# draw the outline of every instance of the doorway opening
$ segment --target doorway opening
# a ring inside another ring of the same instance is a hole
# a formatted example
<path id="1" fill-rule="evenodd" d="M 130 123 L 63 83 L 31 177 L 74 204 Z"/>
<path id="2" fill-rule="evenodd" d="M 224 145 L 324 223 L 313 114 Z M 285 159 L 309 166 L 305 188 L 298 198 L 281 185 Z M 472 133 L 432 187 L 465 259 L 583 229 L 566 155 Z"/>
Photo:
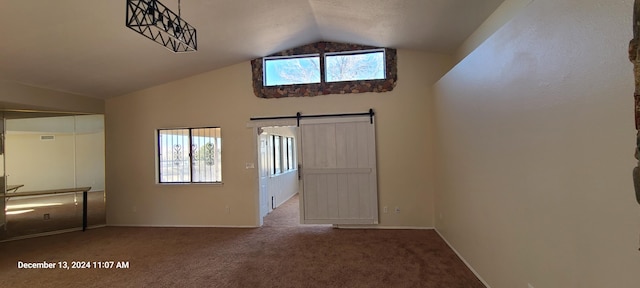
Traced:
<path id="1" fill-rule="evenodd" d="M 257 133 L 257 155 L 259 170 L 258 225 L 263 226 L 264 217 L 299 191 L 299 223 L 305 224 L 364 225 L 378 224 L 378 212 L 375 125 L 373 108 L 367 113 L 334 114 L 318 115 L 302 115 L 298 112 L 295 116 L 252 118 L 252 125 Z M 290 132 L 294 144 L 288 146 L 287 136 L 282 135 L 286 131 Z M 282 179 L 288 186 L 284 187 L 277 184 Z M 296 154 L 288 154 L 289 149 L 293 149 Z M 283 175 L 290 176 L 290 182 L 286 180 Z M 293 161 L 298 165 L 289 165 L 289 161 Z M 278 198 L 277 193 L 286 196 Z"/>
<path id="2" fill-rule="evenodd" d="M 300 222 L 299 209 L 299 194 L 296 194 L 279 206 L 274 210 L 264 217 L 263 227 L 292 227 L 301 226 Z"/>
<path id="3" fill-rule="evenodd" d="M 278 223 L 300 224 L 299 210 L 297 198 L 299 188 L 297 152 L 297 126 L 267 126 L 265 127 L 258 127 L 258 155 L 260 207 L 260 218 L 261 224 L 265 225 L 265 218 L 277 209 L 284 208 L 278 213 L 273 214 L 266 223 Z M 275 218 L 279 218 L 276 222 L 272 221 Z"/>

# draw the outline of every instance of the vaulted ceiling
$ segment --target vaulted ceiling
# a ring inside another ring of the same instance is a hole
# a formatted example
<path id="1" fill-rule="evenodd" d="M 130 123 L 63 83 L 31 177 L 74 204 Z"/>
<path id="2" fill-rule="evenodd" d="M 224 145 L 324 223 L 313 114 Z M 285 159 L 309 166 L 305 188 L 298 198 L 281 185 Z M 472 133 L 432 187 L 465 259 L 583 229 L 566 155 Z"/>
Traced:
<path id="1" fill-rule="evenodd" d="M 446 53 L 453 53 L 462 43 L 504 0 L 187 0 L 181 1 L 181 17 L 197 29 L 198 52 L 175 54 L 125 27 L 125 0 L 0 0 L 0 79 L 14 81 L 29 85 L 93 97 L 108 98 L 271 54 L 278 51 L 318 41 L 330 41 Z M 164 5 L 177 13 L 179 0 L 160 0 Z"/>

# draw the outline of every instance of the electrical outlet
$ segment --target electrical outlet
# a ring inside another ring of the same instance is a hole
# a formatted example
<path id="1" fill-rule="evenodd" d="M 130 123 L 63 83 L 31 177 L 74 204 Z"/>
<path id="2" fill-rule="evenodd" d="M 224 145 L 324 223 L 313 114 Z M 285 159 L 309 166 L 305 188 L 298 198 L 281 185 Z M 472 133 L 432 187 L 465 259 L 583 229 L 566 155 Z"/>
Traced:
<path id="1" fill-rule="evenodd" d="M 388 208 L 389 207 L 385 206 L 383 208 L 383 213 L 388 213 Z"/>
<path id="2" fill-rule="evenodd" d="M 50 220 L 50 214 L 47 213 L 43 215 L 43 219 L 46 220 Z"/>
<path id="3" fill-rule="evenodd" d="M 400 211 L 400 209 L 397 205 L 395 208 L 395 213 L 399 213 Z"/>
<path id="4" fill-rule="evenodd" d="M 230 208 L 227 204 L 227 206 L 225 206 L 225 211 L 228 215 L 230 212 Z"/>

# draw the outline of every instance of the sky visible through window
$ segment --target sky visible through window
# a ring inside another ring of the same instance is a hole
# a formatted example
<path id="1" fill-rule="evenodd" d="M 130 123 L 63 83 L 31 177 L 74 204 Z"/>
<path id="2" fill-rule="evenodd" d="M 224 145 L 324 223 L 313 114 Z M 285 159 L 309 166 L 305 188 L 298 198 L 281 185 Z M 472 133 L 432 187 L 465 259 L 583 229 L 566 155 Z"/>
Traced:
<path id="1" fill-rule="evenodd" d="M 377 51 L 365 51 L 361 53 L 338 53 L 325 55 L 326 82 L 332 82 L 362 80 L 368 80 L 385 79 L 385 55 L 383 50 Z M 321 82 L 320 55 L 307 56 L 290 58 L 266 58 L 264 62 L 264 69 L 265 73 L 264 82 L 264 86 L 304 84 L 317 83 Z"/>
<path id="2" fill-rule="evenodd" d="M 327 55 L 325 59 L 326 73 L 326 81 L 329 82 L 384 79 L 385 77 L 385 59 L 383 51 L 376 51 L 374 52 L 356 54 L 341 54 Z"/>
<path id="3" fill-rule="evenodd" d="M 221 151 L 221 147 L 220 128 L 200 128 L 198 129 L 167 129 L 158 131 L 159 137 L 159 161 L 160 183 L 221 182 L 221 163 L 220 159 Z M 189 137 L 189 130 L 192 130 L 192 138 Z"/>
<path id="4" fill-rule="evenodd" d="M 320 83 L 320 60 L 319 56 L 314 56 L 310 57 L 291 58 L 269 59 L 265 60 L 265 86 L 284 85 L 299 84 Z"/>

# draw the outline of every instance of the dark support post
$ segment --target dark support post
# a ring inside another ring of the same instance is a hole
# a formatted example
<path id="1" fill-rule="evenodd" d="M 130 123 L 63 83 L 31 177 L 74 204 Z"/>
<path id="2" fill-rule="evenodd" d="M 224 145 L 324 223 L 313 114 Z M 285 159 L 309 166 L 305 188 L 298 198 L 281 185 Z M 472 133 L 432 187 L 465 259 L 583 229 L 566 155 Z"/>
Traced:
<path id="1" fill-rule="evenodd" d="M 86 189 L 84 192 L 83 190 L 83 218 L 82 229 L 83 233 L 86 229 L 87 227 L 87 193 L 88 193 Z"/>

